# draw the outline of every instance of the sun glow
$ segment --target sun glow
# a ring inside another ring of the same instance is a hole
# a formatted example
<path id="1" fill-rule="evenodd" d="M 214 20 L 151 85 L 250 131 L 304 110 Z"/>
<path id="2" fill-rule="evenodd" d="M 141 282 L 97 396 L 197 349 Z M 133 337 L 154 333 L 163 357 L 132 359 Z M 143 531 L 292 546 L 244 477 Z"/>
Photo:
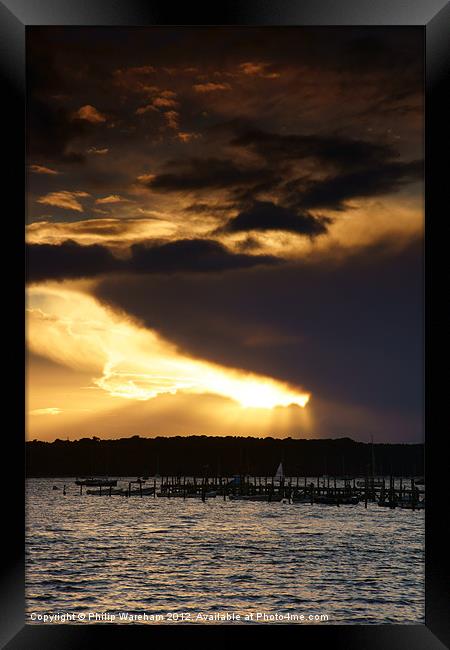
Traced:
<path id="1" fill-rule="evenodd" d="M 86 388 L 99 389 L 114 397 L 131 400 L 143 401 L 165 394 L 187 393 L 194 394 L 214 394 L 232 399 L 243 407 L 269 409 L 279 406 L 297 405 L 304 408 L 310 399 L 309 394 L 274 379 L 236 369 L 229 369 L 212 363 L 191 358 L 177 350 L 175 346 L 158 336 L 154 331 L 146 329 L 105 307 L 92 297 L 67 285 L 48 285 L 29 288 L 28 326 L 28 347 L 35 353 L 75 369 L 86 370 L 92 373 L 92 384 Z"/>

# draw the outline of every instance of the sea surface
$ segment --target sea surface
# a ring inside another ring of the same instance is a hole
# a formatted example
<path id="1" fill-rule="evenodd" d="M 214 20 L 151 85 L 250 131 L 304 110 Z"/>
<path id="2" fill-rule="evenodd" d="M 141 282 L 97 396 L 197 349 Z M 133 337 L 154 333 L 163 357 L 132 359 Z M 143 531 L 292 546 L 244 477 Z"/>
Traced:
<path id="1" fill-rule="evenodd" d="M 230 501 L 217 497 L 209 500 L 163 498 L 81 495 L 73 479 L 28 479 L 26 529 L 26 623 L 176 624 L 183 623 L 231 624 L 266 623 L 313 624 L 424 623 L 424 511 L 382 508 L 375 504 L 346 506 Z M 68 493 L 62 494 L 63 482 Z"/>

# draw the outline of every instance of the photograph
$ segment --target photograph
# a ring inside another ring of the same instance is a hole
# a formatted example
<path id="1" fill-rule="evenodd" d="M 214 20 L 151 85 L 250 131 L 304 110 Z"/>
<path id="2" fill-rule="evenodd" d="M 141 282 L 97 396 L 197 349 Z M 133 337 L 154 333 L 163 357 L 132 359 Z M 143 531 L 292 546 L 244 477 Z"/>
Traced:
<path id="1" fill-rule="evenodd" d="M 310 626 L 425 625 L 424 313 L 425 171 L 425 31 L 421 26 L 170 26 L 36 25 L 26 28 L 26 349 L 25 624 L 34 627 L 69 625 L 279 625 Z"/>

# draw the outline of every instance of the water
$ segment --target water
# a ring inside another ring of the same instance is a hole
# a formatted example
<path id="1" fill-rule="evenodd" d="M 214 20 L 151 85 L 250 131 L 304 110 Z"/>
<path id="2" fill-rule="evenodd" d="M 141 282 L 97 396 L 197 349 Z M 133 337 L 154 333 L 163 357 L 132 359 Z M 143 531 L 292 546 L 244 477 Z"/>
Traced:
<path id="1" fill-rule="evenodd" d="M 376 504 L 337 507 L 320 505 L 226 501 L 219 497 L 207 500 L 135 497 L 79 495 L 79 489 L 67 478 L 67 496 L 51 488 L 56 483 L 62 487 L 61 480 L 29 479 L 27 483 L 26 568 L 26 599 L 27 623 L 32 614 L 72 613 L 75 617 L 95 615 L 103 622 L 120 623 L 119 613 L 157 615 L 163 620 L 142 622 L 172 623 L 174 614 L 190 623 L 217 622 L 206 618 L 218 613 L 244 617 L 252 613 L 280 617 L 269 622 L 298 622 L 291 615 L 328 616 L 327 624 L 424 623 L 424 511 L 379 508 Z M 304 623 L 317 623 L 320 619 L 308 620 Z"/>

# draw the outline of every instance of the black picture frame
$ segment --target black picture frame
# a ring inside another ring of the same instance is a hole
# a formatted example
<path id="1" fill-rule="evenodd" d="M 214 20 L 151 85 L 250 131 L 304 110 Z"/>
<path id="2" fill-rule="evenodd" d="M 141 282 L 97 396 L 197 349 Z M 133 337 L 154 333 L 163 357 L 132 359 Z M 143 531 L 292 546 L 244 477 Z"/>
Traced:
<path id="1" fill-rule="evenodd" d="M 8 440 L 8 451 L 3 462 L 10 475 L 4 476 L 2 550 L 1 554 L 0 629 L 0 646 L 15 650 L 105 647 L 106 643 L 127 647 L 144 641 L 170 643 L 173 634 L 182 631 L 185 643 L 194 633 L 206 642 L 219 632 L 223 641 L 238 639 L 252 641 L 260 626 L 181 626 L 69 626 L 25 625 L 24 534 L 24 415 L 23 276 L 23 216 L 25 208 L 25 31 L 31 25 L 136 26 L 169 25 L 261 25 L 416 26 L 423 29 L 426 47 L 425 221 L 425 433 L 427 492 L 426 530 L 426 625 L 375 625 L 263 626 L 264 633 L 283 643 L 287 631 L 295 634 L 294 641 L 308 647 L 321 645 L 348 650 L 384 648 L 428 650 L 450 647 L 449 604 L 449 554 L 443 529 L 448 511 L 445 481 L 448 463 L 445 451 L 448 359 L 447 322 L 437 278 L 446 276 L 446 256 L 443 247 L 448 239 L 446 223 L 447 199 L 443 194 L 448 184 L 445 161 L 448 157 L 449 130 L 446 104 L 450 66 L 450 3 L 440 0 L 332 0 L 230 0 L 209 8 L 202 3 L 186 4 L 171 12 L 167 3 L 155 0 L 0 0 L 0 65 L 3 90 L 4 127 L 13 137 L 3 139 L 6 167 L 3 178 L 10 198 L 8 241 L 17 244 L 18 255 L 4 273 L 3 291 L 8 308 L 7 323 L 10 329 L 7 347 L 17 404 L 12 413 L 13 426 L 3 431 Z M 10 401 L 6 391 L 4 401 Z"/>

